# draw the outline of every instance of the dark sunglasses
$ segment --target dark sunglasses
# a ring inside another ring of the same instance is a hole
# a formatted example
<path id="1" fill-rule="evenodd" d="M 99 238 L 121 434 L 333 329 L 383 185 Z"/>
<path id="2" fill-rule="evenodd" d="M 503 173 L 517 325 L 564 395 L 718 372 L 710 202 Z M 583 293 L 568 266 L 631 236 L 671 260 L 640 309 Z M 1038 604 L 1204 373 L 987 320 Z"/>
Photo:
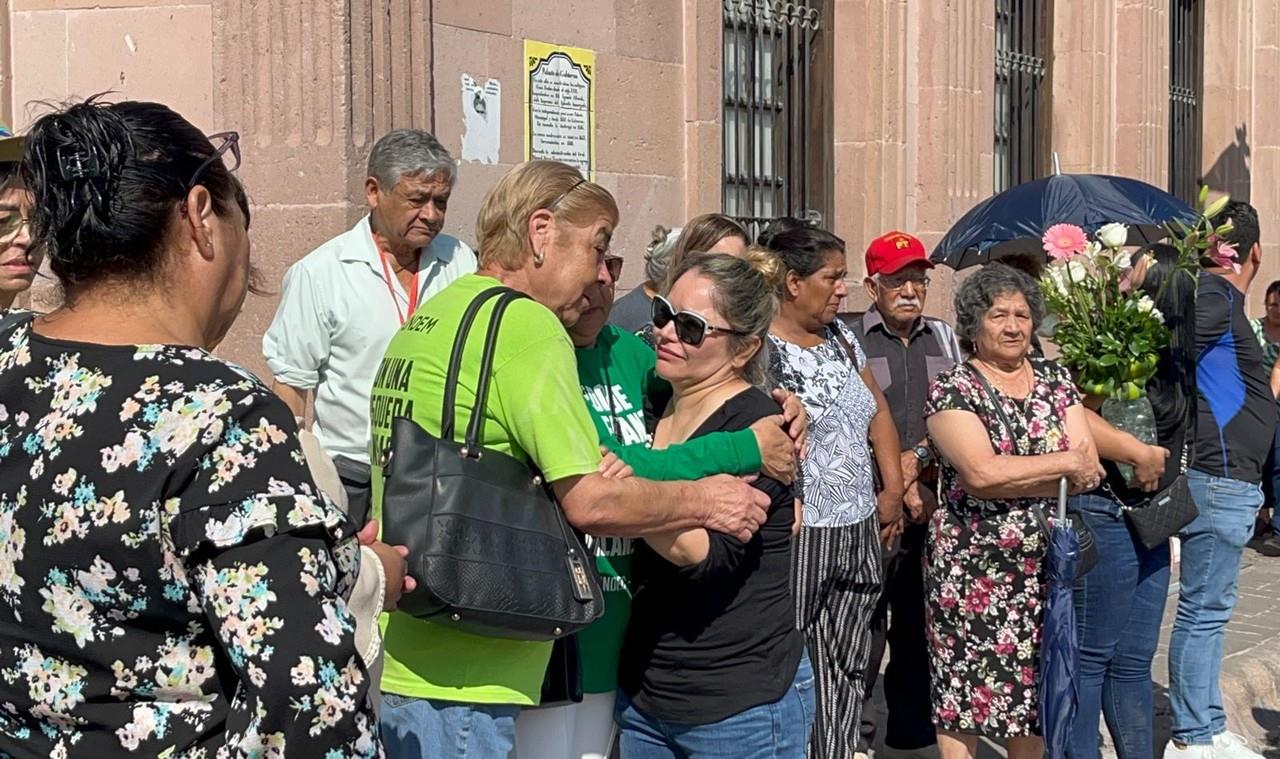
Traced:
<path id="1" fill-rule="evenodd" d="M 701 315 L 687 311 L 676 311 L 670 302 L 662 296 L 655 296 L 652 302 L 651 319 L 655 329 L 661 329 L 674 320 L 676 335 L 680 342 L 695 347 L 701 345 L 708 335 L 719 333 L 746 337 L 748 333 L 724 327 L 713 326 Z"/>
<path id="2" fill-rule="evenodd" d="M 216 161 L 222 160 L 224 155 L 230 152 L 233 161 L 227 168 L 228 172 L 234 172 L 239 168 L 241 161 L 241 155 L 239 147 L 240 135 L 235 130 L 208 135 L 209 142 L 213 143 L 221 139 L 221 143 L 209 158 L 204 161 L 194 172 L 183 193 L 184 199 L 194 187 L 198 185 L 205 171 Z"/>
<path id="3" fill-rule="evenodd" d="M 607 255 L 604 260 L 604 264 L 611 279 L 612 283 L 616 285 L 619 280 L 623 266 L 624 261 L 623 257 L 619 256 Z"/>

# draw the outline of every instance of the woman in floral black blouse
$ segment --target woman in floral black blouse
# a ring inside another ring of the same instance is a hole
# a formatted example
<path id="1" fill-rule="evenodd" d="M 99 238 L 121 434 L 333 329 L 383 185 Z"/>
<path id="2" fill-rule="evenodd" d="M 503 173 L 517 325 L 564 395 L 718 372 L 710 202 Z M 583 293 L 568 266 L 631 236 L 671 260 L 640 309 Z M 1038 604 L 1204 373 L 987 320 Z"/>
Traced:
<path id="1" fill-rule="evenodd" d="M 361 555 L 354 528 L 318 490 L 307 471 L 290 412 L 257 379 L 205 351 L 220 342 L 239 310 L 250 282 L 247 201 L 221 156 L 238 157 L 236 134 L 207 138 L 172 110 L 152 103 L 89 101 L 41 118 L 32 129 L 26 147 L 27 184 L 34 196 L 32 232 L 64 289 L 66 304 L 44 317 L 10 313 L 0 321 L 0 755 L 39 757 L 181 756 L 186 757 L 374 757 L 383 753 L 368 698 L 369 677 L 353 642 L 354 621 L 345 603 Z"/>
<path id="2" fill-rule="evenodd" d="M 1052 513 L 1060 477 L 1067 477 L 1073 494 L 1096 488 L 1102 473 L 1079 394 L 1066 370 L 1049 360 L 1028 357 L 1032 332 L 1044 315 L 1043 299 L 1030 276 L 1002 264 L 989 264 L 966 279 L 955 295 L 956 333 L 970 360 L 936 376 L 926 408 L 928 432 L 940 454 L 942 505 L 933 515 L 926 558 L 926 583 L 932 665 L 934 715 L 942 759 L 974 757 L 978 735 L 1006 739 L 1009 759 L 1038 759 L 1044 752 L 1037 715 L 1037 692 L 1046 538 L 1033 509 L 1038 507 Z"/>

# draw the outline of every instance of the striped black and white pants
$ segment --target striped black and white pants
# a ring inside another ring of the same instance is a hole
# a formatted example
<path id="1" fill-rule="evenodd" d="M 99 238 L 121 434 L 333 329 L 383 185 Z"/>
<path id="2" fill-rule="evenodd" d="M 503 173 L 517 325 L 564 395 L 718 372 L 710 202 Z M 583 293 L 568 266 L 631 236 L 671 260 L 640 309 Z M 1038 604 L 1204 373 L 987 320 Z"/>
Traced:
<path id="1" fill-rule="evenodd" d="M 870 624 L 881 593 L 883 574 L 878 521 L 875 514 L 855 524 L 841 527 L 801 527 L 796 546 L 793 567 L 793 585 L 798 628 L 804 633 L 817 684 L 817 712 L 808 747 L 809 759 L 852 759 L 857 747 L 866 668 L 870 652 Z"/>

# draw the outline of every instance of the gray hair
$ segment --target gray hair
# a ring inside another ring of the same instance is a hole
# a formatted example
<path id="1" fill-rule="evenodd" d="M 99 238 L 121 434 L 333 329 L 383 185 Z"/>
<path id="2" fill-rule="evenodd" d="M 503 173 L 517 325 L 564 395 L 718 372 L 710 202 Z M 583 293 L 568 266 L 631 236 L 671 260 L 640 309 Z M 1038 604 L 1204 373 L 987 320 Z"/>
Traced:
<path id="1" fill-rule="evenodd" d="M 753 385 L 763 387 L 767 379 L 767 337 L 770 326 L 778 311 L 780 284 L 785 272 L 781 262 L 771 251 L 754 246 L 748 249 L 742 258 L 724 254 L 693 253 L 685 257 L 670 274 L 672 285 L 689 270 L 710 278 L 713 284 L 711 299 L 716 310 L 730 328 L 746 335 L 728 335 L 730 352 L 735 354 L 747 347 L 753 336 L 758 339 L 757 351 L 741 372 L 742 378 Z"/>
<path id="2" fill-rule="evenodd" d="M 656 226 L 652 233 L 652 238 L 644 256 L 646 280 L 656 286 L 664 282 L 667 276 L 671 254 L 682 230 L 679 226 L 668 230 L 662 226 Z"/>
<path id="3" fill-rule="evenodd" d="M 1047 314 L 1039 285 L 1028 274 L 1005 264 L 994 262 L 981 267 L 978 271 L 966 278 L 957 290 L 954 297 L 954 307 L 956 314 L 955 333 L 964 352 L 971 355 L 975 354 L 975 340 L 980 330 L 984 318 L 998 297 L 1013 294 L 1024 295 L 1031 313 L 1033 335 Z"/>
<path id="4" fill-rule="evenodd" d="M 376 178 L 384 191 L 389 191 L 404 175 L 428 177 L 438 173 L 445 173 L 451 186 L 456 180 L 456 164 L 452 156 L 434 136 L 426 131 L 413 129 L 396 129 L 382 136 L 375 144 L 368 159 L 367 176 Z"/>

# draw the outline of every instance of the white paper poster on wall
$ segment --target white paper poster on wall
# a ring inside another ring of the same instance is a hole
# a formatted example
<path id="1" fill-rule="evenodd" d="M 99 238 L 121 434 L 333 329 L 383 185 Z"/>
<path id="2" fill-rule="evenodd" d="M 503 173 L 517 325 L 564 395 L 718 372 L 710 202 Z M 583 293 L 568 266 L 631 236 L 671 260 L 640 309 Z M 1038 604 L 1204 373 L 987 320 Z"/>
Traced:
<path id="1" fill-rule="evenodd" d="M 491 164 L 498 164 L 501 139 L 501 85 L 498 79 L 489 79 L 482 85 L 469 75 L 464 72 L 461 76 L 461 89 L 463 124 L 462 147 L 462 160 Z"/>
<path id="2" fill-rule="evenodd" d="M 576 167 L 586 176 L 594 179 L 595 159 L 594 129 L 595 125 L 595 54 L 592 50 L 525 40 L 526 75 L 524 84 L 525 158 L 557 160 Z"/>

